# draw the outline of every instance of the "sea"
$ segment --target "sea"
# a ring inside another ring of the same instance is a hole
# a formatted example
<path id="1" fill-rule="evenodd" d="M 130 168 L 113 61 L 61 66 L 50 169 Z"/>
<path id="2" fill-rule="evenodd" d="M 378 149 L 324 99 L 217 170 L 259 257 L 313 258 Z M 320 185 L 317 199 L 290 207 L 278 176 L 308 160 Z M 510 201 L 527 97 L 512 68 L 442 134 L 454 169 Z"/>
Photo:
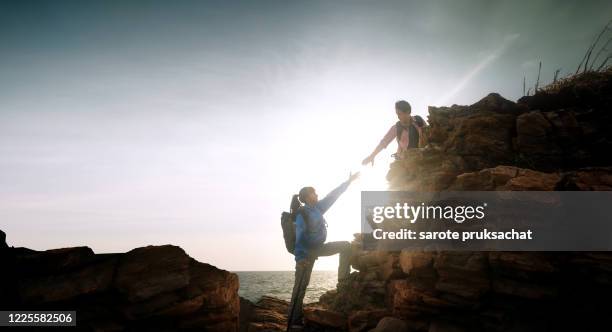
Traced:
<path id="1" fill-rule="evenodd" d="M 294 277 L 295 271 L 241 271 L 239 272 L 233 272 L 238 275 L 240 283 L 239 296 L 247 299 L 253 302 L 257 302 L 263 295 L 267 295 L 285 300 L 290 301 L 294 282 Z M 320 296 L 329 290 L 336 288 L 337 280 L 337 271 L 313 271 L 311 277 L 310 282 L 305 294 L 304 303 L 318 302 Z"/>

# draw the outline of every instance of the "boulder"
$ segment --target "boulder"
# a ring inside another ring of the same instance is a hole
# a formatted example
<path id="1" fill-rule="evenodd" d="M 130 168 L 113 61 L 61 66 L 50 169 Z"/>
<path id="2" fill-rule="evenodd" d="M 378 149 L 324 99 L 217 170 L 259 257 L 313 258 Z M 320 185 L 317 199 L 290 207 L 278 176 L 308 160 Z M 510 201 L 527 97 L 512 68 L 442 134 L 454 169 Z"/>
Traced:
<path id="1" fill-rule="evenodd" d="M 464 173 L 458 176 L 453 183 L 449 186 L 449 190 L 463 190 L 486 191 L 496 190 L 501 191 L 550 191 L 554 190 L 561 178 L 560 174 L 554 173 L 546 173 L 510 166 L 496 166 L 498 167 L 484 169 L 477 172 Z"/>
<path id="2" fill-rule="evenodd" d="M 387 307 L 391 309 L 393 315 L 398 317 L 415 318 L 423 315 L 426 316 L 432 314 L 439 313 L 441 309 L 452 307 L 454 304 L 438 296 L 439 292 L 433 288 L 421 287 L 406 280 L 398 279 L 389 282 L 387 288 Z"/>
<path id="3" fill-rule="evenodd" d="M 267 296 L 263 296 L 256 304 L 250 304 L 250 314 L 246 325 L 241 325 L 241 330 L 246 331 L 285 331 L 287 326 L 288 308 L 290 304 L 286 301 Z M 244 308 L 241 305 L 241 310 Z"/>
<path id="4" fill-rule="evenodd" d="M 584 191 L 608 191 L 612 190 L 612 167 L 595 167 L 593 168 L 585 168 L 563 174 L 562 178 L 558 183 L 556 187 L 557 190 Z"/>
<path id="5" fill-rule="evenodd" d="M 490 289 L 490 280 L 488 272 L 488 257 L 487 253 L 479 252 L 441 252 L 436 257 L 434 263 L 434 268 L 437 272 L 439 277 L 435 287 L 437 291 L 453 294 L 471 300 L 477 300 L 486 292 Z"/>
<path id="6" fill-rule="evenodd" d="M 343 314 L 339 312 L 318 306 L 304 306 L 304 317 L 306 325 L 325 328 L 340 329 L 346 329 L 347 325 L 347 317 Z"/>
<path id="7" fill-rule="evenodd" d="M 390 315 L 389 311 L 385 308 L 377 308 L 379 309 L 359 310 L 351 313 L 348 319 L 348 330 L 351 332 L 356 332 L 369 331 L 377 326 L 378 322 L 384 317 Z"/>
<path id="8" fill-rule="evenodd" d="M 417 271 L 433 266 L 434 252 L 425 252 L 411 251 L 405 249 L 401 251 L 399 258 L 399 264 L 403 273 L 408 275 L 413 274 Z"/>
<path id="9" fill-rule="evenodd" d="M 173 291 L 184 287 L 188 285 L 190 277 L 188 272 L 189 264 L 189 258 L 181 248 L 173 246 L 150 246 L 135 249 L 125 254 L 117 269 L 117 274 L 115 278 L 115 286 L 119 291 L 127 296 L 128 301 L 135 302 L 141 301 L 162 293 Z"/>
<path id="10" fill-rule="evenodd" d="M 376 326 L 371 332 L 397 332 L 408 331 L 408 324 L 404 321 L 400 319 L 393 317 L 385 317 L 380 320 Z"/>
<path id="11" fill-rule="evenodd" d="M 460 156 L 464 160 L 469 171 L 510 163 L 513 159 L 513 149 L 512 138 L 516 129 L 515 119 L 522 112 L 526 111 L 525 107 L 514 103 L 505 99 L 498 94 L 492 93 L 473 105 L 468 106 L 436 107 L 429 107 L 430 139 L 431 143 L 440 147 L 445 153 Z"/>
<path id="12" fill-rule="evenodd" d="M 238 292 L 238 279 L 236 275 L 196 261 L 188 256 L 180 247 L 166 245 L 137 248 L 127 253 L 109 254 L 94 254 L 90 248 L 82 247 L 35 251 L 24 248 L 9 248 L 2 255 L 2 263 L 6 269 L 0 289 L 2 295 L 2 305 L 11 308 L 36 308 L 40 310 L 55 310 L 59 308 L 77 308 L 79 315 L 79 326 L 89 330 L 121 330 L 130 329 L 151 330 L 203 329 L 211 331 L 235 331 L 238 327 L 238 318 L 240 307 Z"/>

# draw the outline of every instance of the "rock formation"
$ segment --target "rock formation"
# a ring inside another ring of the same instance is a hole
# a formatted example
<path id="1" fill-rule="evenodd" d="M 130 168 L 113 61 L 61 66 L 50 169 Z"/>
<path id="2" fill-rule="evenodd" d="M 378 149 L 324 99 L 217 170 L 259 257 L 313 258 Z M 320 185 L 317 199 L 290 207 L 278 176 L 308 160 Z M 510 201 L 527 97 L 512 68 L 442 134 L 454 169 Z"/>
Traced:
<path id="1" fill-rule="evenodd" d="M 561 252 L 557 253 L 529 252 L 359 252 L 361 235 L 357 235 L 354 244 L 353 267 L 359 271 L 351 276 L 351 283 L 342 290 L 330 292 L 320 299 L 331 310 L 347 313 L 349 331 L 365 331 L 377 325 L 380 313 L 402 320 L 406 330 L 428 331 L 515 330 L 543 330 L 594 329 L 611 321 L 609 300 L 612 296 L 612 254 L 601 252 Z M 612 190 L 612 71 L 582 75 L 514 103 L 492 93 L 472 106 L 430 107 L 429 124 L 430 146 L 409 151 L 405 159 L 392 164 L 387 178 L 392 189 L 424 191 L 463 190 L 542 191 L 565 190 Z M 356 314 L 373 316 L 365 325 L 350 325 Z"/>
<path id="2" fill-rule="evenodd" d="M 235 331 L 238 327 L 238 318 L 240 307 L 238 293 L 238 277 L 234 274 L 191 259 L 180 247 L 165 245 L 139 248 L 121 254 L 95 254 L 89 247 L 82 247 L 35 251 L 24 248 L 2 248 L 2 282 L 0 289 L 2 310 L 77 310 L 77 329 L 85 331 L 106 331 L 141 330 L 171 331 L 179 329 L 204 329 L 212 331 Z"/>
<path id="3" fill-rule="evenodd" d="M 612 296 L 612 254 L 605 252 L 427 252 L 403 251 L 399 252 L 361 251 L 362 234 L 356 234 L 353 243 L 352 267 L 358 271 L 351 274 L 350 281 L 323 295 L 313 309 L 305 309 L 306 329 L 314 331 L 524 331 L 557 330 L 597 330 L 612 323 L 610 300 Z M 465 190 L 492 191 L 612 190 L 612 71 L 598 73 L 586 73 L 545 88 L 534 96 L 525 97 L 514 103 L 496 94 L 490 94 L 471 106 L 429 107 L 429 144 L 426 148 L 410 150 L 403 160 L 394 162 L 390 167 L 387 178 L 392 189 L 423 191 Z"/>
<path id="4" fill-rule="evenodd" d="M 263 296 L 257 303 L 252 303 L 246 299 L 240 298 L 240 331 L 285 331 L 287 324 L 287 314 L 289 305 L 286 301 L 267 296 Z"/>

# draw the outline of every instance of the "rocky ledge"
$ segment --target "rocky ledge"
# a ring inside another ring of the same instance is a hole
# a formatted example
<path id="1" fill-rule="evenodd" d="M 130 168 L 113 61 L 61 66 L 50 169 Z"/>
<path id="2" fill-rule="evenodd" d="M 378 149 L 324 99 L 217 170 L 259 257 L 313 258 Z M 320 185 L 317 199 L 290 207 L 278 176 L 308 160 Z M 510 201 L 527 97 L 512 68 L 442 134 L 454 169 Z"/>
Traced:
<path id="1" fill-rule="evenodd" d="M 77 310 L 78 329 L 85 331 L 164 331 L 204 329 L 208 331 L 234 331 L 238 329 L 240 304 L 238 294 L 239 283 L 237 275 L 197 261 L 188 256 L 180 247 L 168 245 L 137 248 L 126 253 L 112 254 L 95 254 L 89 247 L 81 247 L 36 251 L 24 248 L 8 248 L 3 236 L 1 249 L 2 277 L 0 285 L 0 304 L 3 310 Z"/>

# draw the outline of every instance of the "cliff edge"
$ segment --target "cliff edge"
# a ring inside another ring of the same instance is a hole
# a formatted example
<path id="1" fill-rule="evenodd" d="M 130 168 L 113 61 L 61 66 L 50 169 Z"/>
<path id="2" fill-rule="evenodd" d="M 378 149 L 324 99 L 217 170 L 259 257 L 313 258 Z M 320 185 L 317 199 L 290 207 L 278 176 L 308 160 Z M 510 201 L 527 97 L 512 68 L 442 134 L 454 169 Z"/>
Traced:
<path id="1" fill-rule="evenodd" d="M 88 247 L 65 248 L 42 251 L 8 247 L 3 239 L 1 248 L 2 278 L 0 285 L 0 306 L 5 310 L 77 310 L 77 330 L 88 331 L 173 331 L 178 330 L 237 331 L 240 302 L 238 295 L 239 284 L 237 275 L 197 261 L 190 257 L 179 247 L 170 245 L 136 248 L 126 253 L 110 254 L 96 254 Z"/>

